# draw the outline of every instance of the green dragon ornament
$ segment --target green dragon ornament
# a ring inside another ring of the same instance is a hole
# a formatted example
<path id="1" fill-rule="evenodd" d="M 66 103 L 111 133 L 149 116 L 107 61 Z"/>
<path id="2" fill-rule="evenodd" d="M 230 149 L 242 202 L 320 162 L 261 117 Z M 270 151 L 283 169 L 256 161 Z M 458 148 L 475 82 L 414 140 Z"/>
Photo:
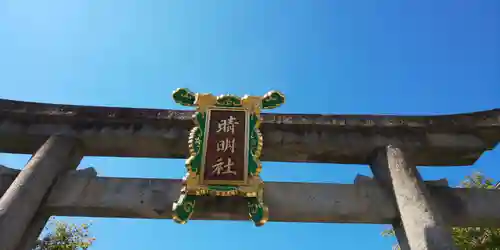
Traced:
<path id="1" fill-rule="evenodd" d="M 231 95 L 214 96 L 209 94 L 194 93 L 184 88 L 179 88 L 172 93 L 174 101 L 184 106 L 196 106 L 196 112 L 193 117 L 196 125 L 191 131 L 189 137 L 189 146 L 190 156 L 186 161 L 187 173 L 183 179 L 180 197 L 173 205 L 173 219 L 178 223 L 183 224 L 187 222 L 193 213 L 197 196 L 242 196 L 247 200 L 250 219 L 259 227 L 268 221 L 268 209 L 263 200 L 263 194 L 264 184 L 259 175 L 262 168 L 260 157 L 263 145 L 263 137 L 259 130 L 261 109 L 272 109 L 280 106 L 286 101 L 283 94 L 277 91 L 271 91 L 262 97 L 246 95 L 242 98 Z"/>

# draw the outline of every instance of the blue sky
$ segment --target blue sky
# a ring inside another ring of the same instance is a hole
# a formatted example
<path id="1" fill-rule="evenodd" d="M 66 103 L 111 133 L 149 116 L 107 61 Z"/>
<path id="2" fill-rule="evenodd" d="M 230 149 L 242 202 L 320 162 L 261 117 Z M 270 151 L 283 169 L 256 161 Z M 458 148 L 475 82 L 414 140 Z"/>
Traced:
<path id="1" fill-rule="evenodd" d="M 180 109 L 171 99 L 171 91 L 178 87 L 188 87 L 196 92 L 202 92 L 262 95 L 273 88 L 287 95 L 287 103 L 274 112 L 295 113 L 371 114 L 444 114 L 477 111 L 500 107 L 500 1 L 431 0 L 413 1 L 282 0 L 156 1 L 147 0 L 55 1 L 2 0 L 0 7 L 0 98 L 68 104 Z M 169 220 L 152 220 L 85 218 L 63 218 L 72 221 L 93 221 L 92 233 L 97 237 L 93 250 L 122 249 L 156 250 L 168 248 L 180 250 L 207 249 L 307 249 L 328 247 L 334 249 L 389 249 L 394 240 L 378 236 L 387 225 L 271 223 L 257 229 L 249 222 L 190 221 L 187 225 L 178 225 Z M 267 162 L 264 166 L 263 179 L 270 181 L 287 181 L 351 183 L 357 173 L 370 175 L 369 167 L 332 164 L 300 164 Z M 94 166 L 101 176 L 179 178 L 184 174 L 183 160 L 86 157 L 80 167 Z M 499 148 L 487 153 L 472 167 L 420 168 L 426 179 L 448 178 L 453 185 L 472 171 L 478 170 L 500 180 L 500 152 Z M 0 163 L 21 169 L 30 156 L 0 154 Z"/>

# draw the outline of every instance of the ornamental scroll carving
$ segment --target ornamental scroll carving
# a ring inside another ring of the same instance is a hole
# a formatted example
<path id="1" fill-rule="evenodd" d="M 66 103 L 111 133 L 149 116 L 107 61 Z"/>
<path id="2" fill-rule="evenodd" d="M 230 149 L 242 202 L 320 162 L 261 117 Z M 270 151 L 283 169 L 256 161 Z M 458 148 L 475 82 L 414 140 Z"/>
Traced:
<path id="1" fill-rule="evenodd" d="M 260 176 L 262 165 L 259 159 L 263 145 L 263 137 L 259 130 L 261 119 L 260 115 L 261 109 L 273 109 L 283 104 L 285 100 L 284 95 L 277 91 L 272 91 L 263 96 L 246 96 L 242 98 L 232 95 L 225 95 L 215 96 L 208 94 L 194 93 L 183 87 L 174 91 L 173 96 L 174 101 L 184 106 L 197 107 L 194 116 L 195 126 L 190 132 L 188 140 L 190 155 L 185 164 L 187 172 L 183 180 L 180 196 L 173 206 L 173 219 L 177 222 L 182 224 L 186 223 L 194 212 L 197 196 L 241 196 L 245 198 L 248 204 L 249 218 L 258 226 L 265 224 L 268 219 L 268 209 L 263 200 L 264 184 Z"/>

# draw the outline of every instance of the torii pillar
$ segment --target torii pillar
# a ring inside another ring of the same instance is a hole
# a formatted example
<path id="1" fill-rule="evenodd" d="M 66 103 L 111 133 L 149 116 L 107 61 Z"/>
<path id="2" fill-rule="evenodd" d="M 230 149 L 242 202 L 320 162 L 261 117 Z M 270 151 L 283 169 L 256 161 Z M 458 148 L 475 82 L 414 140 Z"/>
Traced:
<path id="1" fill-rule="evenodd" d="M 60 136 L 51 136 L 32 157 L 4 194 L 0 199 L 0 250 L 15 250 L 21 242 L 23 236 L 29 227 L 45 197 L 58 176 L 66 170 L 72 168 L 76 168 L 82 158 L 77 139 Z"/>
<path id="2" fill-rule="evenodd" d="M 394 221 L 393 226 L 402 249 L 421 250 L 456 250 L 452 236 L 451 229 L 445 222 L 437 206 L 431 199 L 430 194 L 415 165 L 412 165 L 411 161 L 401 148 L 390 145 L 376 151 L 375 156 L 372 160 L 371 166 L 374 176 L 388 191 L 395 200 L 400 215 L 402 228 L 398 221 Z"/>

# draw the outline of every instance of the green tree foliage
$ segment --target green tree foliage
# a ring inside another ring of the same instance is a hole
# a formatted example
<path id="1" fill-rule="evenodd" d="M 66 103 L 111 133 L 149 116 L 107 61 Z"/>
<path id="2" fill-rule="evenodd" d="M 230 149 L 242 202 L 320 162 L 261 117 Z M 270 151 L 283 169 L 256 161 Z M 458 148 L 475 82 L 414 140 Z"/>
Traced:
<path id="1" fill-rule="evenodd" d="M 500 229 L 496 228 L 465 227 L 467 228 L 453 228 L 452 234 L 456 245 L 459 249 L 468 250 L 496 250 L 500 249 Z M 470 176 L 466 176 L 465 180 L 458 187 L 465 188 L 499 189 L 499 183 L 495 184 L 493 180 L 484 176 L 483 174 L 476 172 Z M 382 232 L 382 236 L 395 236 L 394 230 L 390 229 Z M 392 248 L 395 249 L 401 249 L 397 245 Z"/>
<path id="2" fill-rule="evenodd" d="M 89 230 L 90 224 L 84 224 L 78 225 L 57 220 L 52 219 L 47 226 L 42 234 L 41 238 L 37 241 L 36 245 L 32 250 L 87 250 L 91 246 L 95 239 L 89 235 Z"/>

